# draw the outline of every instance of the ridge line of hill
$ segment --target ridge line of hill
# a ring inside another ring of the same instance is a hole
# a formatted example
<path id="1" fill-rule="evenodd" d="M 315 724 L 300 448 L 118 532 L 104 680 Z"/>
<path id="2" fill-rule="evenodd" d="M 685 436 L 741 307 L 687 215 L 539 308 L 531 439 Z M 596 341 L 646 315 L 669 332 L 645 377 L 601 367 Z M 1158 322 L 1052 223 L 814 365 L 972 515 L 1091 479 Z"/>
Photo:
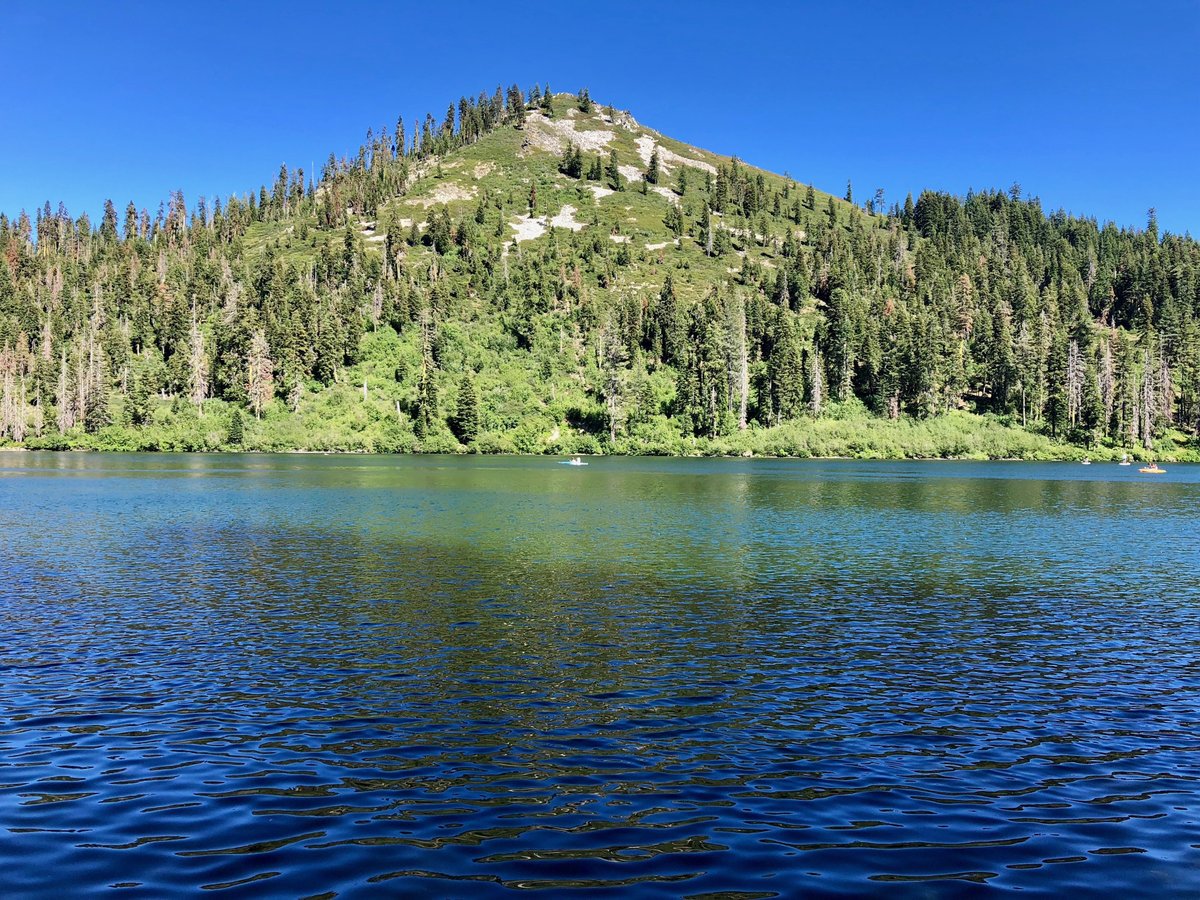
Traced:
<path id="1" fill-rule="evenodd" d="M 1191 238 L 1128 230 L 1042 210 L 1038 201 L 995 191 L 958 198 L 934 191 L 887 206 L 878 194 L 862 204 L 669 138 L 588 97 L 514 88 L 451 105 L 445 117 L 369 137 L 353 159 L 329 160 L 318 178 L 286 170 L 255 194 L 188 206 L 177 194 L 156 220 L 129 207 L 122 227 L 110 202 L 99 225 L 42 209 L 35 222 L 0 217 L 0 442 L 35 448 L 341 450 L 394 452 L 709 453 L 814 456 L 1056 458 L 1133 454 L 1192 459 L 1200 413 L 1200 249 Z"/>

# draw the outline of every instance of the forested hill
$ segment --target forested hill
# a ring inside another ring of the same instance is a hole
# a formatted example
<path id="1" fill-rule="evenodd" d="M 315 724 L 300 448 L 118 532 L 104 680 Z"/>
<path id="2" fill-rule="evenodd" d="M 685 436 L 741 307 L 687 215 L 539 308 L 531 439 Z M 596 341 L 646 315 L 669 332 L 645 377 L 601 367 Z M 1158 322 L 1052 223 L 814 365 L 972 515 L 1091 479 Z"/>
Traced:
<path id="1" fill-rule="evenodd" d="M 931 191 L 903 199 L 841 197 L 674 141 L 587 97 L 513 88 L 453 103 L 443 115 L 370 132 L 353 158 L 330 157 L 318 174 L 282 168 L 273 182 L 244 196 L 187 201 L 177 193 L 155 212 L 107 204 L 98 224 L 51 207 L 0 222 L 0 441 L 30 446 L 129 449 L 353 449 L 395 451 L 744 453 L 951 456 L 1194 455 L 1200 407 L 1200 248 L 1193 239 L 1159 234 L 1153 216 L 1143 231 L 1045 211 L 1016 188 L 957 197 Z"/>

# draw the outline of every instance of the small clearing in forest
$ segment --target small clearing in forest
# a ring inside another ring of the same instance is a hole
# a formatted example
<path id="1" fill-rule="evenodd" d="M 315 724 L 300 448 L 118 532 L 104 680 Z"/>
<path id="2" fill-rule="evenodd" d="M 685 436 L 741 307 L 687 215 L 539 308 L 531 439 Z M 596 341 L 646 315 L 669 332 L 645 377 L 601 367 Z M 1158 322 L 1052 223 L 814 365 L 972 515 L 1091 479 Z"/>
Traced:
<path id="1" fill-rule="evenodd" d="M 455 201 L 463 201 L 473 199 L 476 195 L 475 188 L 466 189 L 456 184 L 441 184 L 436 187 L 428 197 L 414 199 L 412 203 L 428 208 L 435 205 L 444 204 Z"/>
<path id="2" fill-rule="evenodd" d="M 546 231 L 545 219 L 541 217 L 535 218 L 528 215 L 522 215 L 514 222 L 508 225 L 516 231 L 515 241 L 520 242 L 532 240 L 542 236 Z"/>
<path id="3" fill-rule="evenodd" d="M 574 206 L 568 204 L 563 206 L 559 213 L 550 219 L 550 226 L 558 228 L 568 228 L 574 231 L 582 230 L 586 223 L 577 221 L 574 217 L 577 210 Z"/>

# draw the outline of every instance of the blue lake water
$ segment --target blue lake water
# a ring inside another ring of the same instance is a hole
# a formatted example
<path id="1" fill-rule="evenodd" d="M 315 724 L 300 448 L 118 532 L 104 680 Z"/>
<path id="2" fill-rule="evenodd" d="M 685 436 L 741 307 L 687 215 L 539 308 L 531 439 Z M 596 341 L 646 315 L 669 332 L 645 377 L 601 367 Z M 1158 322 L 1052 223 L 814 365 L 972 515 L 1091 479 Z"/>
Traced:
<path id="1" fill-rule="evenodd" d="M 0 896 L 230 896 L 345 897 L 384 896 L 497 897 L 532 888 L 548 896 L 693 897 L 1083 895 L 1198 896 L 1200 888 L 1200 466 L 1170 465 L 1163 477 L 1113 465 L 600 459 L 574 469 L 549 459 L 1 453 L 0 458 Z"/>

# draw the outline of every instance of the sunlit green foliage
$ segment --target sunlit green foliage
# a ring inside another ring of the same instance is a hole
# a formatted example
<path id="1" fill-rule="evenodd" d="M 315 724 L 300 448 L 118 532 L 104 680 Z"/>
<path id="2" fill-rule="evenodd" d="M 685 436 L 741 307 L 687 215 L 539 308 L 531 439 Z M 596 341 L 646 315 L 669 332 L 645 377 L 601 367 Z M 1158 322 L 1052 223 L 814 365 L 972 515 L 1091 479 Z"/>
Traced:
<path id="1" fill-rule="evenodd" d="M 374 134 L 349 158 L 330 156 L 319 174 L 282 168 L 273 182 L 238 198 L 201 198 L 191 207 L 177 194 L 156 215 L 107 203 L 99 226 L 50 207 L 0 223 L 0 441 L 45 448 L 426 451 L 1015 457 L 1193 455 L 1200 410 L 1200 245 L 1188 238 L 1129 229 L 1044 211 L 1017 189 L 956 197 L 928 192 L 885 211 L 878 191 L 865 210 L 802 184 L 669 140 L 591 98 L 510 87 L 463 100 L 440 117 Z"/>

